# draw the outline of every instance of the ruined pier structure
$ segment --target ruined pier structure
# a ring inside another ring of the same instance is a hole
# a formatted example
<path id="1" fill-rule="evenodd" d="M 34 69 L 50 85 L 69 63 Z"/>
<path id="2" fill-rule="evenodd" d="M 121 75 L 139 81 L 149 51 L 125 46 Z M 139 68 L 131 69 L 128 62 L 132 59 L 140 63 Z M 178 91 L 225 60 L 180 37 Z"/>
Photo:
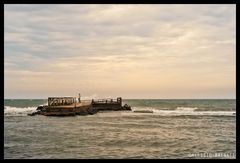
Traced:
<path id="1" fill-rule="evenodd" d="M 57 106 L 70 105 L 77 102 L 75 98 L 71 97 L 49 97 L 48 100 L 48 106 Z"/>
<path id="2" fill-rule="evenodd" d="M 81 103 L 81 97 L 79 93 L 78 101 L 76 97 L 48 97 L 48 106 L 59 106 L 70 105 L 74 104 Z"/>
<path id="3" fill-rule="evenodd" d="M 127 105 L 122 106 L 122 99 L 123 98 L 119 97 L 116 99 L 100 99 L 94 100 L 96 99 L 88 100 L 81 100 L 80 95 L 79 93 L 79 96 L 78 101 L 76 97 L 49 97 L 48 100 L 48 105 L 42 106 L 37 107 L 37 112 L 32 113 L 31 115 L 42 114 L 40 115 L 53 116 L 61 116 L 80 115 L 96 114 L 98 111 L 108 111 L 113 110 L 111 111 L 127 110 L 131 110 L 131 107 Z"/>

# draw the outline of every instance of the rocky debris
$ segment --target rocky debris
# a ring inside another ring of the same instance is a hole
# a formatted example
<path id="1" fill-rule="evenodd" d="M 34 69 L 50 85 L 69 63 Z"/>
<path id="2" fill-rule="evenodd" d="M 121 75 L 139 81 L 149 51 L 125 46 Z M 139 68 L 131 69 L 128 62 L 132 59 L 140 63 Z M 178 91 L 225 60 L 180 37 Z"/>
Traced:
<path id="1" fill-rule="evenodd" d="M 126 110 L 131 110 L 131 106 L 130 106 L 127 104 L 126 104 L 122 107 Z"/>

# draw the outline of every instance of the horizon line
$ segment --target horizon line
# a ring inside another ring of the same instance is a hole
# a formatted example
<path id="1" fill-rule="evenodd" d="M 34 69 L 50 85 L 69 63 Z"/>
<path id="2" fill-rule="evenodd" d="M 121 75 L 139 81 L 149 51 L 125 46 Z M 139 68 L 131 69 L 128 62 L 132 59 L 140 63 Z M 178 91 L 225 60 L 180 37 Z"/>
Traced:
<path id="1" fill-rule="evenodd" d="M 236 100 L 236 98 L 122 98 L 124 101 L 124 99 L 127 100 Z M 47 98 L 4 98 L 4 100 L 47 100 Z M 111 99 L 111 98 L 92 98 L 88 100 L 95 99 Z M 112 100 L 113 99 L 115 98 L 112 98 Z"/>

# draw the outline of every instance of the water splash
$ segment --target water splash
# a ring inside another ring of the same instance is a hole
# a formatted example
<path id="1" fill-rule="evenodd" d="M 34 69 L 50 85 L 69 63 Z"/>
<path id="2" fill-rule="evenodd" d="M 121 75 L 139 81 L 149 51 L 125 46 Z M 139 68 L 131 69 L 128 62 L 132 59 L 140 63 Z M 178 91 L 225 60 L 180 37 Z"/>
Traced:
<path id="1" fill-rule="evenodd" d="M 35 111 L 36 111 L 37 107 L 26 107 L 22 108 L 18 107 L 4 106 L 4 115 L 7 116 L 25 116 L 29 113 L 31 113 Z"/>

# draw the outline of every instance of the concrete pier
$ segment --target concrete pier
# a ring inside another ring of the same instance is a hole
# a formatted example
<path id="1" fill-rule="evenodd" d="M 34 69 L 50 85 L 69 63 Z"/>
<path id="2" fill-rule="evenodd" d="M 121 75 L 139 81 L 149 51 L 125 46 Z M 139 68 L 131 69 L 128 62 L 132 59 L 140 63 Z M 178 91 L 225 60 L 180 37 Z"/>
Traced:
<path id="1" fill-rule="evenodd" d="M 48 105 L 38 107 L 36 112 L 28 115 L 32 116 L 35 115 L 56 116 L 68 116 L 96 114 L 99 111 L 103 111 L 105 110 L 110 111 L 110 110 L 114 111 L 127 110 L 131 110 L 131 107 L 127 105 L 122 106 L 122 98 L 120 97 L 115 100 L 116 99 L 103 99 L 93 100 L 95 99 L 89 100 L 78 100 L 81 102 L 77 102 L 74 97 L 49 97 L 48 100 Z"/>

